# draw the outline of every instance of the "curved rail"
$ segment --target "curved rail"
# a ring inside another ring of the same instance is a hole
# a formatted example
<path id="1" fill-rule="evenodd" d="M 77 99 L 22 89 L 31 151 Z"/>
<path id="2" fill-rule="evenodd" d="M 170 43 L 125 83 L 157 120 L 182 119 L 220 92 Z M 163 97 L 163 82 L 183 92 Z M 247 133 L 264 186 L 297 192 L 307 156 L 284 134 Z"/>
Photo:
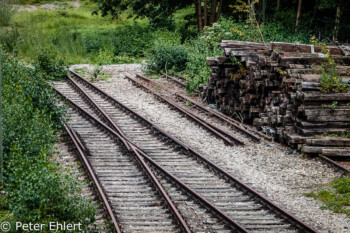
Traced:
<path id="1" fill-rule="evenodd" d="M 180 223 L 181 227 L 183 228 L 185 232 L 189 233 L 191 232 L 185 221 L 177 209 L 174 204 L 161 185 L 158 180 L 153 173 L 150 168 L 144 161 L 140 155 L 138 150 L 136 146 L 129 141 L 124 134 L 120 129 L 110 118 L 105 112 L 102 108 L 100 108 L 98 104 L 91 98 L 89 94 L 84 91 L 73 79 L 68 76 L 68 80 L 73 83 L 74 86 L 87 98 L 89 102 L 93 104 L 96 109 L 101 113 L 108 122 L 110 124 L 111 124 L 114 129 L 115 133 L 115 135 L 118 135 L 118 139 L 120 139 L 128 150 L 132 150 L 136 157 L 139 162 L 146 171 L 148 175 L 156 186 L 158 190 L 166 201 L 167 203 L 170 207 L 177 219 Z"/>
<path id="2" fill-rule="evenodd" d="M 117 100 L 109 95 L 99 88 L 94 85 L 90 82 L 75 73 L 76 77 L 83 82 L 93 89 L 101 93 L 102 95 L 111 100 L 138 118 L 145 122 L 158 131 L 167 137 L 197 158 L 198 158 L 217 172 L 225 177 L 232 182 L 232 184 L 246 191 L 251 197 L 259 202 L 264 206 L 272 211 L 279 216 L 283 217 L 287 221 L 301 229 L 305 232 L 316 232 L 318 231 L 300 220 L 295 216 L 287 212 L 287 211 L 273 203 L 265 197 L 245 184 L 239 179 L 227 172 L 219 166 L 212 162 L 203 155 L 184 143 L 183 143 L 154 124 Z"/>
<path id="3" fill-rule="evenodd" d="M 348 167 L 343 166 L 335 161 L 327 157 L 320 154 L 317 156 L 322 160 L 327 162 L 344 173 L 346 174 L 350 174 L 350 169 L 346 168 Z"/>
<path id="4" fill-rule="evenodd" d="M 194 121 L 202 126 L 215 135 L 223 140 L 228 144 L 232 145 L 233 143 L 232 141 L 240 145 L 244 145 L 244 142 L 227 133 L 219 128 L 206 121 L 185 109 L 174 102 L 168 98 L 165 97 L 148 88 L 144 85 L 133 78 L 126 76 L 126 78 L 127 78 L 143 88 L 149 91 L 160 99 L 176 109 L 187 116 Z"/>
<path id="5" fill-rule="evenodd" d="M 119 140 L 123 142 L 122 138 L 124 138 L 131 147 L 133 149 L 135 149 L 136 153 L 140 155 L 155 166 L 158 169 L 162 171 L 165 175 L 194 196 L 201 202 L 204 204 L 215 213 L 219 216 L 223 218 L 225 221 L 230 223 L 234 230 L 238 230 L 243 233 L 248 233 L 248 231 L 229 216 L 223 212 L 218 208 L 208 201 L 203 197 L 187 185 L 182 182 L 169 172 L 156 162 L 152 160 L 149 156 L 128 139 L 119 134 L 114 130 L 104 123 L 86 111 L 73 101 L 68 98 L 64 96 L 65 95 L 56 89 L 55 89 L 59 95 L 61 95 L 67 101 L 76 108 L 89 118 L 92 119 L 95 123 L 103 128 Z"/>
<path id="6" fill-rule="evenodd" d="M 213 116 L 220 120 L 221 120 L 233 127 L 252 138 L 254 140 L 259 142 L 260 138 L 250 132 L 241 125 L 241 123 L 227 116 L 220 112 L 217 112 L 211 109 L 209 109 L 204 106 L 193 99 L 180 93 L 176 92 L 174 92 L 163 86 L 151 79 L 141 74 L 137 74 L 137 77 L 141 78 L 143 80 L 158 86 L 159 87 L 173 94 L 178 98 L 184 101 L 189 101 L 197 108 L 203 112 L 204 112 Z M 268 140 L 271 140 L 271 138 L 265 135 L 260 133 L 260 132 L 255 131 L 253 132 L 257 134 L 262 137 L 263 137 Z M 169 77 L 168 74 L 167 77 Z"/>
<path id="7" fill-rule="evenodd" d="M 81 148 L 81 144 L 82 145 L 80 141 L 73 130 L 67 125 L 65 123 L 64 127 L 69 136 L 74 144 L 78 152 L 79 156 L 85 167 L 87 171 L 89 176 L 97 190 L 100 197 L 101 198 L 106 209 L 108 214 L 112 221 L 114 228 L 115 229 L 117 233 L 121 233 L 121 231 L 116 218 L 114 214 L 106 196 L 95 174 L 88 161 L 83 151 L 86 149 Z"/>

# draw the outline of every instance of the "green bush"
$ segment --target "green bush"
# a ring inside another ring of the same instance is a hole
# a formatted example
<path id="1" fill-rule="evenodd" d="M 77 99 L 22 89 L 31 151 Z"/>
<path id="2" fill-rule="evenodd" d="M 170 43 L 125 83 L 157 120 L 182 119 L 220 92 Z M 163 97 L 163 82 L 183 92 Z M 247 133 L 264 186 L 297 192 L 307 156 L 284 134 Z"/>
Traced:
<path id="1" fill-rule="evenodd" d="M 96 34 L 92 34 L 94 35 L 86 35 L 83 39 L 83 41 L 84 47 L 87 53 L 95 52 L 99 52 L 99 50 L 103 47 L 103 43 L 101 39 L 101 37 Z"/>
<path id="2" fill-rule="evenodd" d="M 81 183 L 69 170 L 65 170 L 50 157 L 54 152 L 54 145 L 57 139 L 55 135 L 63 124 L 64 108 L 56 105 L 53 91 L 47 83 L 40 70 L 29 68 L 19 62 L 16 58 L 12 58 L 2 52 L 3 57 L 2 68 L 2 93 L 3 103 L 4 165 L 5 195 L 0 197 L 6 201 L 0 201 L 1 209 L 7 210 L 0 219 L 8 218 L 9 211 L 13 217 L 20 221 L 29 222 L 64 221 L 88 223 L 94 221 L 95 209 L 90 200 L 81 197 Z"/>
<path id="3" fill-rule="evenodd" d="M 151 47 L 154 36 L 150 28 L 148 27 L 144 27 L 136 23 L 132 25 L 128 25 L 117 31 L 115 37 L 113 38 L 114 52 L 115 56 L 123 56 L 125 55 L 133 57 L 143 57 Z"/>
<path id="4" fill-rule="evenodd" d="M 222 17 L 220 21 L 211 27 L 207 27 L 195 38 L 190 40 L 183 45 L 189 48 L 189 63 L 188 61 L 183 75 L 188 78 L 186 83 L 188 92 L 192 92 L 193 90 L 198 88 L 199 84 L 207 82 L 210 75 L 210 68 L 206 66 L 206 61 L 207 57 L 210 57 L 222 55 L 223 51 L 219 49 L 220 44 L 222 40 L 229 40 L 252 41 L 261 42 L 259 37 L 257 37 L 256 32 L 249 27 L 245 22 L 235 22 L 233 19 Z M 280 41 L 298 43 L 307 43 L 311 37 L 306 33 L 301 31 L 296 34 L 290 29 L 286 28 L 280 23 L 266 23 L 265 25 L 261 25 L 262 34 L 264 35 L 265 42 L 276 41 Z"/>
<path id="5" fill-rule="evenodd" d="M 64 79 L 67 74 L 67 67 L 64 63 L 63 59 L 61 58 L 57 58 L 57 57 L 51 50 L 47 49 L 44 48 L 39 50 L 36 60 L 37 60 L 39 69 L 45 73 L 49 76 L 49 79 L 58 80 Z"/>
<path id="6" fill-rule="evenodd" d="M 330 57 L 330 50 L 325 48 L 325 45 L 322 45 L 322 50 L 325 54 L 326 60 L 321 66 L 321 76 L 320 80 L 321 88 L 320 88 L 323 93 L 344 93 L 348 91 L 349 89 L 348 83 L 345 82 L 344 83 L 340 74 L 337 70 L 337 66 L 333 58 Z"/>
<path id="7" fill-rule="evenodd" d="M 15 49 L 20 37 L 18 30 L 14 27 L 10 27 L 6 28 L 0 28 L 0 42 L 4 49 L 9 52 L 13 52 Z"/>
<path id="8" fill-rule="evenodd" d="M 229 38 L 231 33 L 224 28 L 221 24 L 217 23 L 210 27 L 206 27 L 202 33 L 198 35 L 198 37 L 187 42 L 186 46 L 189 48 L 189 61 L 186 65 L 186 68 L 184 76 L 187 78 L 186 86 L 188 91 L 192 92 L 193 90 L 198 88 L 199 84 L 206 83 L 210 75 L 210 67 L 206 66 L 206 61 L 207 57 L 217 56 L 222 54 L 222 52 L 219 48 L 222 39 Z"/>
<path id="9" fill-rule="evenodd" d="M 176 72 L 180 72 L 184 70 L 186 68 L 186 64 L 188 61 L 188 51 L 185 47 L 177 45 L 160 45 L 154 50 L 156 51 L 148 55 L 148 63 L 147 67 L 149 71 L 157 73 L 162 72 L 160 71 L 172 70 Z"/>

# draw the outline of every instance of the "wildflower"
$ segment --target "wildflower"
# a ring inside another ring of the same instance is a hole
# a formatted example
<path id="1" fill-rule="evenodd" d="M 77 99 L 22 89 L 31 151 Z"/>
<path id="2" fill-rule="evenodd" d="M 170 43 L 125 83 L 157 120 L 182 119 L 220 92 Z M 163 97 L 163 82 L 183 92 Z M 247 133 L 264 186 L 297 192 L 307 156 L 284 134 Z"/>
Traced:
<path id="1" fill-rule="evenodd" d="M 241 31 L 233 28 L 230 30 L 240 35 L 241 37 L 244 33 Z"/>

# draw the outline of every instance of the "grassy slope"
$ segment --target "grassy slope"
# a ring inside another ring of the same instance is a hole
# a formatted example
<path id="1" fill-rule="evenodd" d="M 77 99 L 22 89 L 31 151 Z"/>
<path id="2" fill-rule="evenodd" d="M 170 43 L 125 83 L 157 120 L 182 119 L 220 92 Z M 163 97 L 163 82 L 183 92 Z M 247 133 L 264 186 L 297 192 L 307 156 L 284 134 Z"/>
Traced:
<path id="1" fill-rule="evenodd" d="M 17 48 L 20 56 L 28 60 L 32 60 L 40 47 L 47 48 L 51 48 L 61 55 L 65 56 L 68 63 L 97 63 L 96 58 L 99 52 L 97 51 L 87 52 L 84 46 L 95 43 L 97 47 L 101 48 L 102 52 L 108 51 L 108 53 L 102 54 L 108 57 L 112 56 L 112 39 L 117 31 L 121 29 L 126 25 L 132 23 L 133 19 L 128 19 L 124 15 L 114 20 L 108 17 L 103 17 L 95 15 L 91 13 L 96 6 L 88 1 L 82 1 L 80 7 L 76 8 L 66 3 L 60 3 L 64 8 L 62 9 L 58 8 L 54 10 L 50 11 L 40 9 L 35 11 L 22 11 L 17 13 L 13 21 L 21 37 L 20 41 Z M 147 20 L 137 21 L 141 24 L 148 24 Z"/>

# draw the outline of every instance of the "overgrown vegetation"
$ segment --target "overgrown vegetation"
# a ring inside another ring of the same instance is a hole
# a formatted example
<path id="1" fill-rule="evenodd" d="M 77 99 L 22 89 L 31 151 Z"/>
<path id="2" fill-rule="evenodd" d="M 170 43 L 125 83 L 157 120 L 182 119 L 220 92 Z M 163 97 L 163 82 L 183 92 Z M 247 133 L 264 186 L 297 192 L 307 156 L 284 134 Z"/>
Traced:
<path id="1" fill-rule="evenodd" d="M 199 84 L 206 83 L 209 76 L 210 68 L 206 66 L 206 58 L 208 57 L 217 56 L 222 54 L 222 50 L 218 49 L 222 40 L 258 41 L 261 41 L 260 36 L 257 36 L 255 28 L 251 28 L 245 24 L 245 21 L 233 23 L 232 18 L 226 18 L 222 17 L 220 21 L 211 27 L 206 27 L 200 35 L 190 40 L 182 46 L 189 47 L 189 61 L 186 65 L 186 69 L 182 74 L 187 77 L 187 88 L 190 92 L 198 88 Z M 260 29 L 266 41 L 280 41 L 298 43 L 307 43 L 310 37 L 307 33 L 303 32 L 296 34 L 283 28 L 282 24 L 274 23 L 276 24 L 261 25 Z M 280 29 L 284 31 L 283 33 L 280 33 Z"/>
<path id="2" fill-rule="evenodd" d="M 144 26 L 140 26 L 142 25 L 136 23 L 136 24 L 127 25 L 123 28 L 117 32 L 117 33 L 113 38 L 114 54 L 117 56 L 142 57 L 144 57 L 146 52 L 151 48 L 154 35 L 152 32 L 150 27 Z"/>
<path id="3" fill-rule="evenodd" d="M 329 49 L 326 49 L 326 44 L 321 44 L 322 51 L 325 55 L 325 57 L 326 61 L 322 64 L 320 69 L 321 73 L 321 75 L 320 82 L 321 86 L 320 90 L 324 93 L 344 93 L 348 91 L 349 87 L 347 83 L 343 81 L 341 76 L 336 67 L 337 65 L 334 59 L 331 57 Z M 331 105 L 332 109 L 336 108 L 337 102 L 333 108 L 334 104 Z M 315 38 L 311 38 L 312 41 Z M 318 44 L 316 43 L 316 45 L 320 45 Z"/>
<path id="4" fill-rule="evenodd" d="M 187 88 L 190 92 L 197 88 L 202 83 L 206 82 L 209 75 L 209 68 L 205 65 L 207 57 L 216 56 L 223 52 L 218 48 L 222 39 L 233 40 L 256 41 L 280 41 L 298 43 L 309 43 L 310 35 L 305 27 L 299 27 L 297 32 L 288 20 L 294 16 L 286 14 L 282 21 L 278 11 L 270 13 L 263 21 L 260 14 L 260 3 L 252 0 L 252 7 L 246 6 L 243 10 L 239 10 L 239 4 L 235 3 L 233 9 L 227 5 L 223 10 L 223 14 L 217 23 L 211 23 L 211 27 L 204 27 L 201 33 L 196 30 L 196 24 L 195 9 L 187 4 L 181 6 L 171 3 L 174 8 L 170 12 L 176 12 L 172 15 L 162 16 L 171 18 L 166 27 L 154 22 L 150 24 L 148 18 L 133 19 L 126 16 L 135 14 L 128 9 L 121 8 L 117 13 L 104 17 L 90 14 L 98 6 L 88 1 L 81 1 L 82 7 L 75 8 L 65 3 L 60 3 L 65 7 L 52 11 L 19 12 L 13 21 L 13 25 L 6 27 L 7 32 L 2 41 L 9 51 L 15 51 L 22 57 L 29 61 L 42 59 L 40 51 L 51 51 L 58 63 L 63 64 L 85 63 L 102 65 L 107 64 L 140 62 L 145 59 L 148 64 L 146 68 L 150 73 L 155 74 L 166 71 L 180 74 L 187 77 Z M 139 12 L 135 15 L 141 16 L 143 12 Z M 154 9 L 155 13 L 161 9 Z"/>
<path id="5" fill-rule="evenodd" d="M 90 73 L 92 81 L 102 76 L 101 65 L 105 64 L 147 62 L 146 70 L 154 75 L 164 72 L 182 74 L 187 80 L 186 84 L 189 93 L 198 88 L 199 84 L 207 82 L 210 70 L 206 65 L 206 58 L 222 54 L 219 45 L 222 40 L 234 40 L 263 42 L 275 41 L 297 43 L 309 43 L 311 35 L 317 35 L 316 42 L 346 41 L 350 33 L 349 20 L 349 1 L 344 0 L 278 1 L 266 0 L 199 1 L 145 0 L 109 0 L 79 1 L 80 6 L 73 6 L 64 0 L 56 2 L 45 0 L 18 0 L 16 4 L 32 4 L 51 3 L 52 10 L 19 11 L 7 0 L 0 0 L 0 43 L 6 51 L 3 70 L 4 130 L 6 189 L 0 197 L 0 220 L 7 218 L 10 222 L 16 219 L 37 222 L 43 222 L 49 220 L 92 221 L 94 211 L 91 204 L 79 196 L 81 186 L 69 171 L 62 172 L 62 168 L 52 159 L 53 146 L 62 123 L 62 109 L 55 107 L 51 89 L 44 83 L 48 80 L 58 80 L 64 77 L 67 65 L 79 63 L 96 64 L 95 69 Z M 326 93 L 340 93 L 348 91 L 335 67 L 335 62 L 325 50 L 327 61 L 321 68 L 321 79 L 322 91 Z M 313 194 L 317 198 L 324 199 L 327 207 L 342 212 L 341 204 L 347 204 L 349 192 L 339 191 L 348 181 L 333 182 L 328 190 Z M 329 107 L 334 110 L 339 104 L 335 101 Z M 340 137 L 348 137 L 349 133 L 343 133 Z M 28 65 L 23 65 L 18 59 L 19 58 Z M 101 12 L 103 16 L 91 14 Z M 241 69 L 242 75 L 247 71 Z M 232 79 L 239 78 L 239 74 Z"/>
<path id="6" fill-rule="evenodd" d="M 321 134 L 324 136 L 336 137 L 345 138 L 350 138 L 350 131 L 344 131 L 346 132 L 338 133 L 327 133 Z"/>
<path id="7" fill-rule="evenodd" d="M 86 226 L 94 221 L 95 209 L 90 200 L 81 197 L 81 183 L 78 176 L 71 172 L 69 168 L 64 168 L 51 157 L 55 152 L 54 146 L 57 139 L 56 135 L 62 126 L 63 122 L 64 108 L 55 105 L 54 91 L 46 84 L 46 75 L 39 70 L 26 67 L 16 58 L 2 52 L 2 98 L 3 102 L 4 166 L 4 191 L 0 198 L 1 211 L 0 219 L 9 221 L 36 222 L 45 223 L 49 221 L 58 221 L 81 222 Z"/>
<path id="8" fill-rule="evenodd" d="M 11 2 L 8 0 L 0 0 L 0 26 L 9 26 L 11 22 L 11 20 L 16 11 L 16 9 L 12 4 L 8 4 Z"/>
<path id="9" fill-rule="evenodd" d="M 41 49 L 38 53 L 36 60 L 38 61 L 37 69 L 39 69 L 47 75 L 47 79 L 55 80 L 59 80 L 64 79 L 67 74 L 68 69 L 64 62 L 62 58 L 57 58 L 57 55 L 53 54 L 53 52 L 47 49 Z"/>
<path id="10" fill-rule="evenodd" d="M 340 178 L 336 179 L 329 184 L 325 186 L 323 190 L 317 192 L 313 192 L 306 194 L 307 196 L 316 198 L 321 200 L 324 204 L 325 205 L 321 208 L 328 209 L 329 209 L 337 213 L 343 213 L 349 215 L 350 215 L 350 178 L 348 177 L 343 177 L 345 178 Z"/>
<path id="11" fill-rule="evenodd" d="M 149 58 L 147 67 L 149 71 L 155 72 L 158 73 L 162 71 L 165 71 L 170 70 L 176 72 L 181 72 L 185 70 L 186 66 L 186 64 L 189 60 L 189 56 L 187 48 L 182 46 L 176 45 L 160 45 L 155 48 L 155 51 L 148 56 Z"/>

